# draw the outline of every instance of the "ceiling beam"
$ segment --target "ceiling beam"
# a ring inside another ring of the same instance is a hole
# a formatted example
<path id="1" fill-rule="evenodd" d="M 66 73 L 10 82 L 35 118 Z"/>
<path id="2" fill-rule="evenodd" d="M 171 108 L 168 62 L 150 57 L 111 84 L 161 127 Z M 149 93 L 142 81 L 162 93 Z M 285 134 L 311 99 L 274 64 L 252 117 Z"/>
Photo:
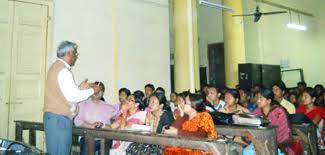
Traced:
<path id="1" fill-rule="evenodd" d="M 256 2 L 260 2 L 266 4 L 276 7 L 284 9 L 289 11 L 294 12 L 298 14 L 300 14 L 311 17 L 315 17 L 314 14 L 310 13 L 294 8 L 280 4 L 273 2 L 272 2 L 269 0 L 255 0 Z"/>

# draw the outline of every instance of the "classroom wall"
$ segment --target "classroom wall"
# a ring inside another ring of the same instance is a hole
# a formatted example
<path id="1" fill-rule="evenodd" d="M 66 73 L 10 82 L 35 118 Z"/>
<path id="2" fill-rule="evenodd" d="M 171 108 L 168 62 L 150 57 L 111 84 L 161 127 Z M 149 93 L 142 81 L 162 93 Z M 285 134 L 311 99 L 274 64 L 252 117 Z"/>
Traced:
<path id="1" fill-rule="evenodd" d="M 73 69 L 76 81 L 79 82 L 86 78 L 92 81 L 98 80 L 103 81 L 106 86 L 106 91 L 105 98 L 110 102 L 117 102 L 118 89 L 122 87 L 130 88 L 133 91 L 138 89 L 143 90 L 144 85 L 149 82 L 165 88 L 168 95 L 170 90 L 169 43 L 169 18 L 168 1 L 162 0 L 95 0 L 91 1 L 69 0 L 54 0 L 53 50 L 49 55 L 49 65 L 55 60 L 55 54 L 57 45 L 64 40 L 72 40 L 78 44 L 79 59 L 76 65 Z"/>
<path id="2" fill-rule="evenodd" d="M 325 47 L 324 43 L 325 39 L 325 35 L 322 29 L 322 25 L 324 28 L 324 1 L 318 0 L 305 1 L 303 0 L 274 0 L 274 2 L 300 9 L 314 14 L 315 18 L 300 15 L 301 24 L 304 24 L 308 27 L 308 31 L 300 31 L 289 29 L 285 26 L 290 20 L 289 13 L 285 14 L 262 17 L 258 23 L 254 23 L 252 17 L 245 17 L 244 21 L 245 33 L 246 59 L 248 63 L 255 63 L 276 64 L 280 65 L 282 60 L 286 66 L 284 69 L 290 69 L 303 68 L 305 80 L 311 87 L 318 83 L 325 84 L 325 72 L 322 72 L 320 68 L 325 65 L 325 61 L 323 61 L 325 55 L 324 51 Z M 295 86 L 299 79 L 297 72 L 292 72 L 283 74 L 283 79 L 289 87 Z M 244 12 L 249 13 L 254 11 L 257 4 L 254 0 L 244 0 Z M 283 10 L 265 4 L 259 4 L 261 11 L 272 11 Z M 298 22 L 298 17 L 296 13 L 292 13 L 292 22 Z"/>
<path id="3" fill-rule="evenodd" d="M 200 61 L 200 67 L 204 67 L 208 66 L 208 56 L 207 52 L 209 44 L 216 43 L 224 42 L 223 37 L 223 21 L 222 10 L 209 7 L 205 6 L 199 5 L 198 10 L 198 23 L 199 41 Z M 223 0 L 212 0 L 211 2 L 217 3 L 221 4 Z"/>
<path id="4" fill-rule="evenodd" d="M 246 52 L 246 59 L 247 63 L 282 64 L 286 64 L 287 67 L 282 69 L 293 69 L 302 68 L 304 72 L 305 81 L 312 86 L 318 83 L 325 84 L 325 72 L 322 72 L 320 68 L 325 65 L 325 61 L 323 61 L 325 54 L 324 50 L 325 48 L 325 31 L 321 29 L 325 27 L 325 1 L 321 0 L 274 0 L 273 2 L 303 10 L 314 14 L 315 18 L 312 18 L 301 15 L 300 18 L 302 24 L 306 24 L 308 27 L 308 31 L 300 31 L 289 29 L 285 26 L 290 20 L 289 14 L 285 14 L 270 16 L 265 16 L 257 23 L 253 23 L 253 17 L 244 17 L 245 48 Z M 207 50 L 208 43 L 223 42 L 223 32 L 222 11 L 218 9 L 208 8 L 200 5 L 199 10 L 199 36 L 200 40 L 199 44 L 200 54 L 200 65 L 205 67 L 208 63 Z M 255 0 L 243 0 L 243 13 L 254 13 L 256 5 L 260 6 L 261 11 L 277 11 L 281 9 L 260 3 L 256 3 Z M 294 87 L 300 78 L 298 72 L 283 73 L 283 79 L 289 87 Z M 292 19 L 294 22 L 298 22 L 297 14 L 292 13 Z M 221 1 L 216 0 L 215 2 L 220 3 Z"/>

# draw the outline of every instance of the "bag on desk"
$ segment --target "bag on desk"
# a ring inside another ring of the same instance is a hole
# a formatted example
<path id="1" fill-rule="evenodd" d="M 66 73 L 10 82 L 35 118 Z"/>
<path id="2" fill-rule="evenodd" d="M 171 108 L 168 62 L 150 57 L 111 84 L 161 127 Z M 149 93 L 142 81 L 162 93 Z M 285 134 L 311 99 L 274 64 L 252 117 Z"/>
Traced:
<path id="1" fill-rule="evenodd" d="M 232 118 L 233 114 L 229 114 L 218 112 L 211 112 L 210 114 L 213 120 L 215 125 L 229 125 L 233 124 L 233 120 Z"/>
<path id="2" fill-rule="evenodd" d="M 296 114 L 290 114 L 288 115 L 288 119 L 290 124 L 301 124 L 303 123 L 310 124 L 314 123 L 304 114 L 302 113 L 298 113 Z"/>
<path id="3" fill-rule="evenodd" d="M 267 119 L 262 117 L 256 116 L 249 114 L 241 114 L 237 115 L 234 115 L 232 116 L 234 124 L 239 125 L 256 126 L 266 126 L 271 122 Z"/>

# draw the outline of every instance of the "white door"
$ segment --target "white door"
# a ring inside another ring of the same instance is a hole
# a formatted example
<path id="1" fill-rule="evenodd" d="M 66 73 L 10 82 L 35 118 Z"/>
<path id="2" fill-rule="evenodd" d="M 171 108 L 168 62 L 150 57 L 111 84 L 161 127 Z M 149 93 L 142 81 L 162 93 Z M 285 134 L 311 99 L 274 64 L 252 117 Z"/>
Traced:
<path id="1" fill-rule="evenodd" d="M 14 15 L 13 20 L 12 42 L 11 51 L 11 71 L 9 107 L 9 138 L 14 140 L 14 121 L 18 120 L 35 121 L 42 122 L 42 112 L 44 96 L 44 88 L 46 73 L 47 27 L 48 7 L 43 5 L 11 1 L 13 8 Z M 37 135 L 38 144 L 42 144 L 44 142 L 38 141 L 44 139 Z"/>
<path id="2" fill-rule="evenodd" d="M 7 0 L 0 0 L 0 138 L 7 138 L 7 134 L 8 116 L 8 106 L 9 105 L 5 104 L 9 102 L 9 98 L 10 76 L 10 65 L 11 61 L 10 50 L 10 45 L 11 41 L 10 36 L 10 23 L 9 18 L 10 20 L 9 13 L 9 4 Z"/>

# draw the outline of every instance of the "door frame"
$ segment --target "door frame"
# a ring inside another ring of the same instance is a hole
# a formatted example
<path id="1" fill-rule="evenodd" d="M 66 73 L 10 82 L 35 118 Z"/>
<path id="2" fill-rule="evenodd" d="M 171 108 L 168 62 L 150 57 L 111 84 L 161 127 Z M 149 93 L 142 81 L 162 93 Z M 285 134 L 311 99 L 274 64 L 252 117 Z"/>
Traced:
<path id="1" fill-rule="evenodd" d="M 9 45 L 9 51 L 12 53 L 13 43 L 13 35 L 14 19 L 15 17 L 14 13 L 15 5 L 14 7 L 14 2 L 27 3 L 45 6 L 47 7 L 47 27 L 46 35 L 45 56 L 45 67 L 44 76 L 46 76 L 48 71 L 49 66 L 48 62 L 49 60 L 49 56 L 51 52 L 53 36 L 53 27 L 54 5 L 52 0 L 48 1 L 42 0 L 8 0 L 9 4 L 9 11 L 10 11 L 8 19 L 9 40 L 10 38 Z M 10 116 L 9 118 L 10 112 L 10 102 L 11 102 L 10 98 L 12 87 L 10 83 L 8 90 L 7 88 L 8 94 L 7 107 L 7 114 L 6 114 L 8 118 L 7 127 L 7 138 L 9 138 L 9 126 Z M 12 66 L 10 61 L 9 79 L 8 83 L 9 81 L 11 84 L 12 76 Z M 11 59 L 12 59 L 12 55 L 11 53 L 10 58 Z M 44 87 L 45 85 L 45 79 L 44 82 Z"/>

